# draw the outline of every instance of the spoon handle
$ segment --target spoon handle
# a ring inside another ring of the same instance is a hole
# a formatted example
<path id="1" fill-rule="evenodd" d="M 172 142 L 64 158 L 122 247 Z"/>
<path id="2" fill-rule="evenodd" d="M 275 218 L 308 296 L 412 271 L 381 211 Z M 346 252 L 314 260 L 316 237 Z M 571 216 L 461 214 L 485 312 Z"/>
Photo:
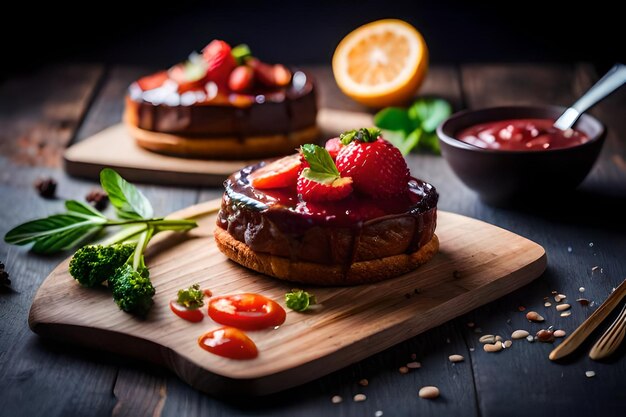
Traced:
<path id="1" fill-rule="evenodd" d="M 554 126 L 561 130 L 566 130 L 571 128 L 580 115 L 604 98 L 623 85 L 626 81 L 626 65 L 622 64 L 616 64 L 597 82 L 581 97 L 569 108 L 564 112 L 554 124 Z"/>
<path id="2" fill-rule="evenodd" d="M 623 340 L 626 333 L 626 304 L 625 304 L 619 316 L 607 330 L 598 340 L 594 345 L 589 353 L 589 357 L 594 360 L 604 359 L 615 352 Z"/>

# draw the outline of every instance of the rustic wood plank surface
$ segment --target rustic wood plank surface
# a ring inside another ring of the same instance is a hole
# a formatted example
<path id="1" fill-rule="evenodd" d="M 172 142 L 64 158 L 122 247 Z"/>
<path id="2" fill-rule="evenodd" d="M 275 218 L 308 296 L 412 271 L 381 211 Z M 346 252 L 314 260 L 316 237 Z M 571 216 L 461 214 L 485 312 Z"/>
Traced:
<path id="1" fill-rule="evenodd" d="M 455 178 L 443 159 L 427 155 L 411 155 L 408 161 L 413 172 L 439 187 L 442 209 L 482 219 L 535 240 L 547 249 L 550 268 L 537 282 L 471 313 L 342 370 L 286 392 L 251 400 L 214 398 L 193 390 L 169 372 L 113 355 L 42 340 L 30 332 L 25 321 L 32 298 L 41 281 L 65 255 L 39 258 L 21 249 L 0 244 L 0 256 L 12 278 L 12 291 L 0 293 L 0 415 L 17 416 L 131 415 L 135 416 L 256 415 L 312 416 L 324 415 L 372 415 L 380 409 L 386 415 L 582 415 L 623 415 L 626 411 L 624 348 L 610 362 L 591 362 L 583 351 L 563 363 L 552 363 L 546 358 L 553 345 L 516 342 L 511 350 L 493 354 L 483 352 L 477 338 L 486 333 L 508 336 L 518 327 L 534 332 L 542 326 L 528 324 L 518 306 L 535 309 L 546 316 L 546 326 L 552 324 L 570 332 L 594 309 L 571 302 L 581 295 L 599 304 L 626 275 L 626 242 L 623 215 L 626 210 L 626 95 L 622 90 L 592 110 L 610 129 L 600 160 L 580 189 L 570 198 L 532 210 L 496 209 L 483 204 Z M 4 82 L 0 89 L 0 234 L 21 221 L 58 211 L 62 201 L 40 199 L 30 185 L 40 175 L 53 175 L 59 182 L 58 193 L 61 198 L 82 198 L 95 184 L 63 175 L 57 155 L 69 141 L 82 139 L 120 120 L 125 85 L 146 69 L 70 65 L 44 70 Z M 452 100 L 456 109 L 508 103 L 546 103 L 567 105 L 598 77 L 590 66 L 516 65 L 434 67 L 421 94 L 438 94 Z M 219 189 L 185 189 L 145 185 L 141 187 L 155 204 L 156 211 L 162 214 L 221 195 Z M 312 68 L 320 84 L 322 106 L 348 110 L 364 110 L 339 93 L 329 68 Z M 563 318 L 543 304 L 553 289 L 566 294 L 572 306 L 572 316 Z M 420 400 L 415 393 L 423 385 L 438 385 L 443 396 L 435 401 Z M 423 368 L 403 376 L 397 368 L 409 361 L 413 352 Z M 465 356 L 465 362 L 451 364 L 446 357 L 454 352 Z M 367 394 L 367 401 L 355 403 L 351 397 L 357 393 Z M 336 406 L 329 401 L 332 395 L 341 395 L 344 401 Z M 370 379 L 367 388 L 357 384 L 361 378 Z M 594 378 L 584 377 L 587 369 L 597 372 Z"/>

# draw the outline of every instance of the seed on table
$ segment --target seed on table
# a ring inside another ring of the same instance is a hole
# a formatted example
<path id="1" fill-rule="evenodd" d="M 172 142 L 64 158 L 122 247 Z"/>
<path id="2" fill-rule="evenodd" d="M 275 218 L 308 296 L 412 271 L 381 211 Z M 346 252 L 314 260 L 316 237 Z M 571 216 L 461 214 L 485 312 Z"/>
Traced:
<path id="1" fill-rule="evenodd" d="M 511 338 L 514 339 L 519 339 L 526 338 L 529 334 L 529 332 L 525 330 L 516 330 L 512 333 Z"/>
<path id="2" fill-rule="evenodd" d="M 507 340 L 503 343 L 505 349 L 506 348 L 510 348 L 512 346 L 512 342 L 511 340 Z"/>
<path id="3" fill-rule="evenodd" d="M 522 312 L 526 310 L 526 307 L 524 306 L 518 306 L 518 311 Z"/>
<path id="4" fill-rule="evenodd" d="M 549 302 L 545 302 L 544 305 L 544 307 L 550 307 L 552 304 Z"/>
<path id="5" fill-rule="evenodd" d="M 526 314 L 526 318 L 530 321 L 537 322 L 543 322 L 545 319 L 535 311 L 531 311 Z"/>
<path id="6" fill-rule="evenodd" d="M 582 293 L 586 290 L 585 289 L 584 287 L 580 287 L 579 290 L 580 293 Z"/>
<path id="7" fill-rule="evenodd" d="M 407 374 L 409 372 L 409 368 L 405 366 L 401 366 L 399 369 L 399 372 L 402 374 Z"/>
<path id="8" fill-rule="evenodd" d="M 361 402 L 366 400 L 367 399 L 366 395 L 362 394 L 357 394 L 353 397 L 353 401 L 356 402 Z"/>
<path id="9" fill-rule="evenodd" d="M 364 387 L 369 385 L 369 381 L 366 379 L 362 379 L 360 380 L 359 380 L 358 384 L 362 386 L 364 386 Z"/>
<path id="10" fill-rule="evenodd" d="M 421 368 L 421 363 L 419 362 L 410 362 L 406 364 L 406 367 L 410 369 L 416 369 Z"/>
<path id="11" fill-rule="evenodd" d="M 563 294 L 558 294 L 554 296 L 554 300 L 558 303 L 567 298 L 567 296 Z"/>
<path id="12" fill-rule="evenodd" d="M 493 335 L 485 335 L 479 338 L 479 342 L 484 344 L 487 343 L 491 344 L 495 342 L 495 336 Z"/>
<path id="13" fill-rule="evenodd" d="M 566 303 L 562 304 L 560 304 L 556 306 L 556 310 L 559 311 L 563 311 L 567 310 L 571 308 L 571 305 Z"/>
<path id="14" fill-rule="evenodd" d="M 565 311 L 561 313 L 560 316 L 563 317 L 567 317 L 571 315 L 571 311 Z"/>
<path id="15" fill-rule="evenodd" d="M 595 372 L 593 371 L 586 371 L 585 374 L 588 378 L 594 377 L 595 376 Z"/>
<path id="16" fill-rule="evenodd" d="M 497 343 L 493 344 L 485 344 L 483 347 L 484 351 L 487 352 L 497 352 L 501 350 L 502 350 L 502 344 L 500 343 Z"/>
<path id="17" fill-rule="evenodd" d="M 535 340 L 533 336 L 532 335 L 528 335 L 526 338 L 527 341 L 531 343 L 533 343 Z"/>
<path id="18" fill-rule="evenodd" d="M 462 355 L 454 354 L 449 356 L 449 361 L 453 363 L 460 362 L 464 360 L 464 358 Z"/>
<path id="19" fill-rule="evenodd" d="M 549 343 L 554 341 L 554 335 L 552 331 L 544 329 L 542 329 L 537 332 L 536 337 L 538 341 L 542 342 Z"/>
<path id="20" fill-rule="evenodd" d="M 495 341 L 498 342 L 502 341 L 503 340 L 501 336 L 497 335 L 495 338 Z"/>
<path id="21" fill-rule="evenodd" d="M 437 387 L 433 386 L 425 386 L 420 389 L 418 393 L 419 397 L 426 399 L 433 399 L 439 397 L 440 393 L 439 389 Z"/>
<path id="22" fill-rule="evenodd" d="M 334 404 L 336 404 L 341 403 L 343 400 L 341 396 L 337 395 L 336 395 L 331 398 L 331 402 Z"/>
<path id="23" fill-rule="evenodd" d="M 553 335 L 555 336 L 553 337 L 561 338 L 565 336 L 566 334 L 567 333 L 563 330 L 559 329 L 559 330 L 554 331 Z"/>
<path id="24" fill-rule="evenodd" d="M 473 322 L 468 322 L 467 325 L 469 328 L 473 328 L 475 327 L 475 323 Z"/>
<path id="25" fill-rule="evenodd" d="M 375 412 L 374 416 L 377 417 L 381 417 L 383 416 L 383 412 L 380 410 L 379 410 Z"/>
<path id="26" fill-rule="evenodd" d="M 591 303 L 590 302 L 588 299 L 584 298 L 578 298 L 576 301 L 580 303 L 581 306 L 587 306 Z"/>

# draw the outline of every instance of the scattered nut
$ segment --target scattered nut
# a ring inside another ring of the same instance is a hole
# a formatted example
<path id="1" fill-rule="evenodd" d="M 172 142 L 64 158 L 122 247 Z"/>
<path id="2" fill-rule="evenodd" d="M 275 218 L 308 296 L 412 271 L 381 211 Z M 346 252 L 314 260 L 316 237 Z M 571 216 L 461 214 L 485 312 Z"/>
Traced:
<path id="1" fill-rule="evenodd" d="M 526 310 L 526 307 L 524 306 L 518 306 L 518 311 L 522 312 Z"/>
<path id="2" fill-rule="evenodd" d="M 439 397 L 440 393 L 439 389 L 437 387 L 433 386 L 424 386 L 426 387 L 422 387 L 419 391 L 418 394 L 420 398 L 429 399 L 433 399 Z"/>
<path id="3" fill-rule="evenodd" d="M 566 334 L 567 333 L 563 330 L 559 329 L 559 330 L 554 331 L 553 335 L 557 338 L 561 338 L 565 336 Z"/>
<path id="4" fill-rule="evenodd" d="M 100 188 L 94 188 L 86 195 L 85 200 L 91 204 L 95 208 L 100 211 L 104 210 L 107 206 L 109 201 L 108 196 L 106 192 Z"/>
<path id="5" fill-rule="evenodd" d="M 332 397 L 331 400 L 332 403 L 335 404 L 341 403 L 343 400 L 342 396 L 336 395 Z"/>
<path id="6" fill-rule="evenodd" d="M 526 338 L 529 334 L 529 332 L 525 330 L 516 330 L 511 334 L 511 338 L 514 339 L 519 339 Z"/>
<path id="7" fill-rule="evenodd" d="M 544 307 L 550 307 L 552 304 L 549 302 L 545 302 L 544 305 Z"/>
<path id="8" fill-rule="evenodd" d="M 563 311 L 567 310 L 571 308 L 571 305 L 566 303 L 562 304 L 560 304 L 556 306 L 556 310 L 559 311 Z"/>
<path id="9" fill-rule="evenodd" d="M 35 181 L 33 185 L 41 197 L 46 198 L 53 198 L 56 192 L 57 184 L 56 180 L 51 177 L 40 177 Z"/>
<path id="10" fill-rule="evenodd" d="M 585 289 L 584 287 L 580 287 L 579 290 L 580 293 L 582 293 L 586 290 Z"/>
<path id="11" fill-rule="evenodd" d="M 535 340 L 533 336 L 532 335 L 528 335 L 526 338 L 527 341 L 531 343 L 533 343 Z"/>
<path id="12" fill-rule="evenodd" d="M 421 368 L 421 363 L 419 362 L 410 362 L 406 364 L 406 367 L 410 369 L 416 369 Z"/>
<path id="13" fill-rule="evenodd" d="M 541 342 L 550 343 L 554 341 L 554 336 L 553 331 L 544 329 L 542 329 L 537 332 L 536 336 L 537 340 Z"/>
<path id="14" fill-rule="evenodd" d="M 503 344 L 504 348 L 510 348 L 512 345 L 512 341 L 510 340 L 506 340 Z"/>
<path id="15" fill-rule="evenodd" d="M 566 295 L 560 294 L 558 294 L 554 296 L 554 300 L 558 303 L 567 298 Z"/>
<path id="16" fill-rule="evenodd" d="M 545 319 L 535 311 L 531 311 L 526 314 L 526 318 L 530 321 L 537 322 L 543 322 Z"/>
<path id="17" fill-rule="evenodd" d="M 484 344 L 486 343 L 493 344 L 495 341 L 495 336 L 493 335 L 485 335 L 479 338 L 479 342 Z"/>
<path id="18" fill-rule="evenodd" d="M 410 356 L 410 359 L 414 361 L 414 359 L 415 361 L 417 357 L 416 353 L 412 353 Z"/>
<path id="19" fill-rule="evenodd" d="M 366 400 L 367 399 L 366 395 L 362 394 L 356 394 L 355 396 L 354 394 L 353 401 L 356 402 L 361 402 Z"/>
<path id="20" fill-rule="evenodd" d="M 449 361 L 453 363 L 460 362 L 464 360 L 464 358 L 462 355 L 454 354 L 449 356 Z"/>
<path id="21" fill-rule="evenodd" d="M 381 410 L 377 410 L 374 415 L 376 417 L 382 417 L 383 415 L 383 411 Z"/>
<path id="22" fill-rule="evenodd" d="M 399 369 L 399 372 L 402 374 L 407 374 L 409 372 L 409 368 L 405 366 L 401 366 Z"/>
<path id="23" fill-rule="evenodd" d="M 501 343 L 496 343 L 494 344 L 485 344 L 483 347 L 483 348 L 485 352 L 497 352 L 501 350 L 503 348 Z"/>
<path id="24" fill-rule="evenodd" d="M 369 385 L 369 381 L 366 379 L 362 379 L 360 380 L 359 380 L 358 384 L 362 386 L 364 386 L 364 387 Z"/>
<path id="25" fill-rule="evenodd" d="M 475 323 L 473 322 L 468 322 L 467 325 L 470 329 L 471 328 L 475 327 Z"/>
<path id="26" fill-rule="evenodd" d="M 586 371 L 585 374 L 588 378 L 594 377 L 595 376 L 595 372 L 593 371 Z"/>
<path id="27" fill-rule="evenodd" d="M 571 311 L 565 311 L 561 313 L 560 316 L 563 317 L 567 317 L 571 315 Z"/>
<path id="28" fill-rule="evenodd" d="M 495 341 L 498 342 L 502 341 L 503 340 L 501 336 L 497 335 L 495 338 Z"/>
<path id="29" fill-rule="evenodd" d="M 576 300 L 582 306 L 587 306 L 591 303 L 590 302 L 588 299 L 584 298 L 580 298 Z"/>

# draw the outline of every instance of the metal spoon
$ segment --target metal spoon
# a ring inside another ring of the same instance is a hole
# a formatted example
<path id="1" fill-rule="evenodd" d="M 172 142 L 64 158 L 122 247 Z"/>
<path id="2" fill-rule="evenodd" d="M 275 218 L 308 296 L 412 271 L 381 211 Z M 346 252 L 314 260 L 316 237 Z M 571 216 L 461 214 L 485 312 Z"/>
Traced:
<path id="1" fill-rule="evenodd" d="M 566 130 L 572 127 L 580 115 L 620 87 L 626 82 L 626 65 L 622 64 L 616 64 L 597 82 L 581 97 L 558 118 L 554 124 L 555 127 L 561 130 Z"/>

